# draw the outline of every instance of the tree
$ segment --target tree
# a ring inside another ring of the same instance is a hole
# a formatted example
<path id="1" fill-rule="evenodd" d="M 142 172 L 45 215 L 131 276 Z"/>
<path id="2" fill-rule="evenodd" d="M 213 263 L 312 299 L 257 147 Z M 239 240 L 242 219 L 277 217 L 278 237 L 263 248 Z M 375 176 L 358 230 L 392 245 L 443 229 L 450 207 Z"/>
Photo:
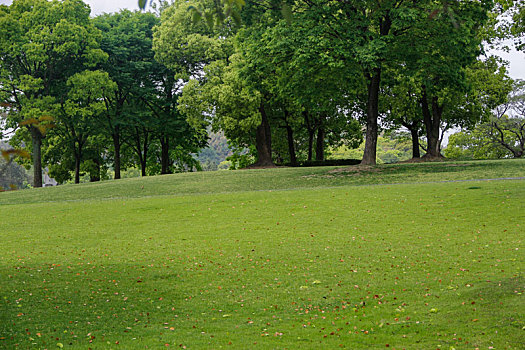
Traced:
<path id="1" fill-rule="evenodd" d="M 381 101 L 382 108 L 382 112 L 385 116 L 383 121 L 388 129 L 398 129 L 402 127 L 406 128 L 410 133 L 412 144 L 412 158 L 420 158 L 420 137 L 424 131 L 419 98 L 420 88 L 416 80 L 412 77 L 407 76 L 395 69 L 388 69 L 386 73 L 388 81 L 383 91 L 384 91 Z"/>
<path id="2" fill-rule="evenodd" d="M 324 28 L 325 36 L 332 39 L 333 47 L 330 54 L 342 61 L 354 61 L 359 64 L 361 73 L 366 81 L 367 92 L 365 113 L 366 119 L 366 137 L 365 148 L 362 164 L 375 164 L 377 143 L 379 110 L 379 102 L 381 78 L 384 67 L 392 63 L 395 58 L 392 49 L 398 46 L 394 44 L 407 33 L 408 29 L 412 27 L 417 19 L 428 15 L 424 6 L 428 1 L 415 2 L 402 0 L 380 1 L 358 1 L 330 2 L 318 0 L 303 1 L 307 10 L 316 20 L 318 26 Z"/>
<path id="3" fill-rule="evenodd" d="M 449 136 L 449 140 L 447 146 L 444 150 L 444 154 L 447 158 L 463 160 L 488 159 L 508 158 L 512 154 L 507 150 L 497 146 L 492 141 L 482 129 L 478 126 L 470 130 L 460 131 Z"/>
<path id="4" fill-rule="evenodd" d="M 174 118 L 187 131 L 190 126 L 196 136 L 188 145 L 202 144 L 202 137 L 213 118 L 212 126 L 215 131 L 223 129 L 232 142 L 242 147 L 250 143 L 242 135 L 254 125 L 246 120 L 255 118 L 257 113 L 251 109 L 253 101 L 257 100 L 258 96 L 250 96 L 252 90 L 248 91 L 249 87 L 242 83 L 234 68 L 239 68 L 238 61 L 235 57 L 227 61 L 233 51 L 231 39 L 232 29 L 228 27 L 220 27 L 213 30 L 203 22 L 193 21 L 192 15 L 187 6 L 201 6 L 210 3 L 205 1 L 189 3 L 178 1 L 163 11 L 161 17 L 161 25 L 156 28 L 153 41 L 156 59 L 167 67 L 175 76 L 174 80 L 163 79 L 164 96 L 173 101 L 177 101 L 179 114 L 172 108 L 173 116 L 185 116 L 191 126 L 183 125 L 182 120 Z M 242 119 L 241 126 L 233 121 Z M 181 96 L 179 88 L 185 85 Z M 222 107 L 217 108 L 219 99 Z M 158 106 L 153 108 L 158 111 Z"/>
<path id="5" fill-rule="evenodd" d="M 498 158 L 506 158 L 510 157 L 519 158 L 525 154 L 525 83 L 522 81 L 516 81 L 513 86 L 513 90 L 510 92 L 506 101 L 492 110 L 492 114 L 481 123 L 470 129 L 451 135 L 449 145 L 446 150 L 446 155 L 455 158 L 479 159 Z"/>
<path id="6" fill-rule="evenodd" d="M 482 40 L 481 29 L 488 20 L 488 12 L 493 6 L 493 1 L 482 1 L 478 2 L 452 2 L 442 9 L 435 3 L 423 4 L 421 8 L 432 15 L 421 16 L 400 40 L 395 43 L 398 47 L 394 51 L 399 58 L 399 64 L 396 69 L 408 78 L 416 82 L 421 111 L 426 137 L 427 144 L 425 157 L 432 158 L 440 157 L 440 144 L 442 139 L 443 131 L 453 125 L 460 125 L 472 118 L 480 119 L 481 115 L 474 113 L 463 113 L 473 105 L 462 96 L 467 96 L 471 101 L 475 94 L 474 90 L 469 86 L 468 76 L 468 69 L 474 65 L 482 50 Z"/>
<path id="7" fill-rule="evenodd" d="M 57 104 L 64 94 L 66 81 L 72 75 L 103 60 L 106 56 L 98 47 L 99 32 L 92 26 L 89 16 L 90 8 L 80 0 L 51 1 L 41 0 L 21 0 L 13 2 L 10 6 L 0 6 L 0 87 L 7 96 L 4 102 L 10 103 L 13 107 L 8 115 L 12 127 L 18 125 L 24 126 L 29 132 L 32 143 L 32 159 L 34 170 L 34 187 L 42 187 L 42 169 L 41 152 L 42 140 L 45 136 L 46 124 L 50 121 L 57 108 Z"/>
<path id="8" fill-rule="evenodd" d="M 56 126 L 53 130 L 52 136 L 59 136 L 52 139 L 64 147 L 54 158 L 53 164 L 62 164 L 70 155 L 74 162 L 74 182 L 79 184 L 81 167 L 86 158 L 86 151 L 94 145 L 102 132 L 105 106 L 104 97 L 113 94 L 116 89 L 116 85 L 109 77 L 108 73 L 100 71 L 85 71 L 76 74 L 69 78 L 67 84 L 69 89 L 66 100 L 62 103 L 56 122 Z M 100 165 L 100 154 L 91 156 L 91 161 Z M 63 171 L 68 171 L 68 167 L 63 167 Z M 69 156 L 65 150 L 70 150 Z"/>
<path id="9" fill-rule="evenodd" d="M 514 89 L 510 95 L 507 103 L 497 108 L 492 118 L 483 127 L 484 132 L 494 144 L 511 152 L 514 158 L 521 158 L 525 153 L 525 81 L 518 81 L 515 85 Z"/>
<path id="10" fill-rule="evenodd" d="M 125 141 L 123 134 L 126 128 L 136 131 L 133 116 L 137 111 L 129 107 L 146 107 L 137 103 L 145 94 L 143 82 L 149 82 L 149 75 L 153 73 L 152 31 L 154 26 L 158 24 L 158 19 L 151 13 L 132 12 L 127 10 L 113 14 L 104 14 L 95 18 L 94 22 L 96 26 L 102 33 L 101 48 L 109 54 L 109 59 L 99 67 L 109 73 L 110 78 L 117 84 L 117 89 L 110 95 L 105 96 L 105 129 L 113 144 L 112 150 L 114 174 L 114 179 L 120 179 L 121 175 L 122 159 L 121 149 Z"/>
<path id="11" fill-rule="evenodd" d="M 361 133 L 351 111 L 355 103 L 356 90 L 363 86 L 359 75 L 355 75 L 356 66 L 350 61 L 343 64 L 325 53 L 331 49 L 330 42 L 320 35 L 318 30 L 308 18 L 303 19 L 298 13 L 296 22 L 288 23 L 281 18 L 272 26 L 263 26 L 258 35 L 249 35 L 237 39 L 248 64 L 243 76 L 251 77 L 252 84 L 256 84 L 258 91 L 264 91 L 274 109 L 272 123 L 280 128 L 285 129 L 289 155 L 292 165 L 296 160 L 295 152 L 297 147 L 304 147 L 304 143 L 298 142 L 298 135 L 306 133 L 307 143 L 307 159 L 312 160 L 315 146 L 315 160 L 324 160 L 326 146 L 336 146 L 342 142 L 353 143 L 357 137 L 357 144 L 360 144 Z"/>

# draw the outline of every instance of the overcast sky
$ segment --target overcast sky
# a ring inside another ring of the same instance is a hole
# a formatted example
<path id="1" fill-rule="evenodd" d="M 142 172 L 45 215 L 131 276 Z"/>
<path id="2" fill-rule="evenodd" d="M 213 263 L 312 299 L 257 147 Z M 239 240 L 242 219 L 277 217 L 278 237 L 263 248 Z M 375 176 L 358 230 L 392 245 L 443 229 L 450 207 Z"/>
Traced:
<path id="1" fill-rule="evenodd" d="M 91 7 L 92 15 L 96 15 L 104 13 L 116 12 L 124 8 L 132 10 L 138 9 L 138 0 L 83 0 Z M 509 53 L 499 51 L 494 52 L 510 62 L 509 73 L 512 78 L 525 80 L 525 53 L 519 52 L 513 50 Z M 0 4 L 10 4 L 12 0 L 0 0 Z"/>

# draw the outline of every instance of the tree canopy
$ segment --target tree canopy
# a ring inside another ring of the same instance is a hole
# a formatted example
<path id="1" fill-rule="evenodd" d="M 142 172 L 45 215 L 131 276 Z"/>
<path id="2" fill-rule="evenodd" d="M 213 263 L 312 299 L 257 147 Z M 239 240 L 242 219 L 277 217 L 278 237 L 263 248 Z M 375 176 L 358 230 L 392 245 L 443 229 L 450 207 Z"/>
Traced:
<path id="1" fill-rule="evenodd" d="M 441 158 L 443 135 L 453 127 L 471 130 L 492 123 L 492 130 L 508 136 L 511 121 L 506 113 L 494 121 L 494 109 L 508 102 L 512 83 L 500 58 L 485 56 L 484 43 L 512 35 L 519 49 L 523 32 L 523 3 L 516 1 L 424 1 L 390 0 L 386 1 L 266 0 L 202 0 L 163 2 L 156 13 L 127 11 L 90 17 L 89 7 L 80 0 L 15 0 L 11 6 L 0 6 L 0 86 L 1 112 L 7 116 L 4 128 L 16 128 L 16 134 L 11 143 L 32 153 L 32 159 L 23 162 L 34 167 L 34 186 L 42 186 L 42 167 L 48 167 L 51 174 L 61 181 L 80 182 L 84 173 L 93 181 L 111 177 L 120 178 L 122 169 L 137 167 L 142 175 L 201 169 L 196 155 L 205 147 L 210 132 L 225 134 L 236 160 L 253 160 L 255 166 L 296 165 L 304 161 L 322 161 L 341 146 L 358 147 L 364 139 L 362 164 L 376 164 L 378 136 L 383 132 L 409 131 L 412 142 L 412 157 Z M 507 14 L 506 23 L 495 14 Z"/>

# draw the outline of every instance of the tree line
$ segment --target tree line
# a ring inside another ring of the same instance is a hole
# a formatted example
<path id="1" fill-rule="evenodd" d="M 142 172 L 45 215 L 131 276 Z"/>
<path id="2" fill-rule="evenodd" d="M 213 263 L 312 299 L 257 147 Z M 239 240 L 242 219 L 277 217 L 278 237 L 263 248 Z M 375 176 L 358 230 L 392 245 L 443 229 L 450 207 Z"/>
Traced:
<path id="1" fill-rule="evenodd" d="M 34 187 L 42 186 L 42 166 L 48 166 L 50 175 L 60 182 L 73 178 L 78 184 L 81 173 L 88 173 L 92 182 L 105 177 L 108 168 L 112 168 L 115 179 L 119 179 L 123 168 L 138 166 L 143 176 L 150 174 L 168 173 L 181 169 L 192 168 L 198 165 L 191 155 L 207 144 L 205 131 L 192 128 L 178 110 L 177 103 L 182 82 L 176 77 L 177 73 L 156 61 L 152 49 L 153 29 L 160 23 L 156 14 L 125 11 L 115 14 L 106 14 L 90 19 L 90 8 L 80 0 L 53 1 L 39 0 L 20 0 L 0 8 L 0 50 L 2 58 L 0 65 L 0 84 L 2 105 L 7 117 L 6 128 L 17 128 L 16 134 L 11 140 L 11 144 L 28 149 L 32 154 L 31 160 L 20 159 L 34 166 Z"/>
<path id="2" fill-rule="evenodd" d="M 51 175 L 61 182 L 73 177 L 77 183 L 82 172 L 88 173 L 92 181 L 101 180 L 111 168 L 117 180 L 123 167 L 139 166 L 143 176 L 200 168 L 194 156 L 206 145 L 209 130 L 224 133 L 238 162 L 253 160 L 255 166 L 271 166 L 276 163 L 297 164 L 304 160 L 323 160 L 330 150 L 341 146 L 356 147 L 364 140 L 362 164 L 376 164 L 378 136 L 382 130 L 403 128 L 411 134 L 413 157 L 420 157 L 422 148 L 427 158 L 441 157 L 441 143 L 445 131 L 455 127 L 472 128 L 483 123 L 499 125 L 492 111 L 508 102 L 515 85 L 509 77 L 502 59 L 484 56 L 484 45 L 501 38 L 522 36 L 525 10 L 520 2 L 487 0 L 473 1 L 390 0 L 384 1 L 271 0 L 225 1 L 202 0 L 163 2 L 157 7 L 158 14 L 126 11 L 89 18 L 89 7 L 80 0 L 15 0 L 11 6 L 0 6 L 0 96 L 7 119 L 6 127 L 18 129 L 11 143 L 31 150 L 35 186 L 41 185 L 41 166 L 48 166 Z M 496 15 L 509 12 L 514 20 L 503 24 Z"/>

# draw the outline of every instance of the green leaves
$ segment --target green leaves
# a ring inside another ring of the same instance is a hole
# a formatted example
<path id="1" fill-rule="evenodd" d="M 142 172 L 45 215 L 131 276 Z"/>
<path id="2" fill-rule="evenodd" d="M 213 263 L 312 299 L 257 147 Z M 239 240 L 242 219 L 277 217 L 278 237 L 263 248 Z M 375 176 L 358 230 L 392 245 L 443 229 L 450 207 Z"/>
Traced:
<path id="1" fill-rule="evenodd" d="M 284 3 L 281 8 L 281 13 L 283 17 L 287 22 L 290 25 L 292 22 L 293 17 L 292 10 L 291 6 L 289 4 L 285 3 Z"/>

